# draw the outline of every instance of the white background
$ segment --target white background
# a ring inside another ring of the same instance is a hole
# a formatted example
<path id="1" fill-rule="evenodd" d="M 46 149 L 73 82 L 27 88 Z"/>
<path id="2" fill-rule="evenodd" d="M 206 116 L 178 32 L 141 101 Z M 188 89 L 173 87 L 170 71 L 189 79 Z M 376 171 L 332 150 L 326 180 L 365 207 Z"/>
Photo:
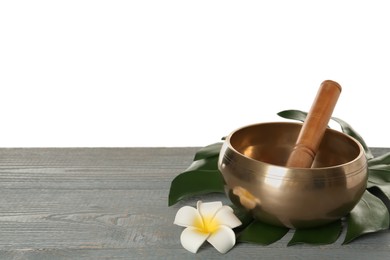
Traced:
<path id="1" fill-rule="evenodd" d="M 0 1 L 0 147 L 79 146 L 203 146 L 215 142 L 240 126 L 260 122 L 284 120 L 276 116 L 277 112 L 287 109 L 308 110 L 321 82 L 328 78 L 340 83 L 344 89 L 333 114 L 348 122 L 363 136 L 369 146 L 390 146 L 388 117 L 390 50 L 390 10 L 386 1 L 279 1 L 186 1 L 182 0 L 98 1 L 73 0 Z"/>

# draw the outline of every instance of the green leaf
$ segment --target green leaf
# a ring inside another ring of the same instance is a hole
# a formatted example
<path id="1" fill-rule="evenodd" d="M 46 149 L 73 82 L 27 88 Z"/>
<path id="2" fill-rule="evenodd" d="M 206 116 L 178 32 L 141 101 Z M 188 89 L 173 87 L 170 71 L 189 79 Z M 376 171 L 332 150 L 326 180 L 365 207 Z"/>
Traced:
<path id="1" fill-rule="evenodd" d="M 370 167 L 378 165 L 389 165 L 390 163 L 390 152 L 377 157 L 373 158 L 369 160 L 368 161 L 368 167 Z"/>
<path id="2" fill-rule="evenodd" d="M 223 143 L 215 143 L 199 150 L 196 154 L 193 163 L 183 172 L 174 178 L 171 184 L 168 201 L 169 206 L 173 205 L 183 199 L 193 196 L 216 192 L 224 193 L 224 180 L 218 168 L 218 157 L 222 144 Z"/>
<path id="3" fill-rule="evenodd" d="M 383 193 L 387 198 L 387 200 L 390 200 L 390 153 L 387 153 L 369 160 L 368 161 L 368 180 L 367 187 L 370 188 L 375 187 L 382 191 Z"/>
<path id="4" fill-rule="evenodd" d="M 222 142 L 218 142 L 207 146 L 200 149 L 195 155 L 194 161 L 211 157 L 218 156 L 219 156 L 220 151 L 223 144 Z"/>
<path id="5" fill-rule="evenodd" d="M 174 178 L 171 184 L 169 195 L 168 204 L 169 206 L 173 205 L 179 201 L 186 198 L 197 195 L 205 194 L 215 192 L 224 193 L 224 181 L 222 175 L 218 170 L 210 171 L 198 171 L 190 171 L 184 172 Z"/>
<path id="6" fill-rule="evenodd" d="M 385 230 L 389 228 L 389 213 L 386 206 L 381 200 L 370 193 L 366 190 L 362 198 L 350 213 L 347 218 L 348 227 L 347 228 L 347 233 L 343 244 L 346 244 L 350 242 L 364 234 Z"/>
<path id="7" fill-rule="evenodd" d="M 200 171 L 207 170 L 205 171 L 214 170 L 218 170 L 218 157 L 208 157 L 210 158 L 201 159 L 193 162 L 185 171 L 185 172 L 189 171 L 193 171 L 197 170 Z"/>
<path id="8" fill-rule="evenodd" d="M 369 169 L 376 170 L 381 170 L 390 171 L 390 165 L 380 164 L 376 165 L 373 165 L 369 167 Z"/>
<path id="9" fill-rule="evenodd" d="M 341 127 L 343 132 L 356 139 L 363 147 L 366 153 L 367 160 L 373 158 L 373 154 L 372 153 L 363 139 L 349 124 L 342 120 L 338 118 L 334 117 L 332 117 L 333 120 L 340 124 Z"/>
<path id="10" fill-rule="evenodd" d="M 278 113 L 276 114 L 284 118 L 288 119 L 297 120 L 303 122 L 304 122 L 306 118 L 308 113 L 298 110 L 285 110 Z"/>
<path id="11" fill-rule="evenodd" d="M 238 237 L 238 241 L 243 242 L 247 242 L 265 245 L 271 244 L 281 239 L 289 230 L 288 228 L 269 225 L 265 223 L 255 220 L 249 225 L 243 231 Z"/>
<path id="12" fill-rule="evenodd" d="M 389 202 L 390 196 L 390 183 L 379 185 L 373 183 L 369 183 L 368 186 L 370 191 L 372 191 L 373 187 L 377 188 L 378 189 L 384 194 L 385 198 L 382 199 L 387 200 L 386 202 L 389 204 L 390 204 L 390 200 Z"/>
<path id="13" fill-rule="evenodd" d="M 367 187 L 369 188 L 376 187 L 380 189 L 387 197 L 390 201 L 390 171 L 385 169 L 374 169 L 370 168 L 369 170 Z"/>
<path id="14" fill-rule="evenodd" d="M 334 243 L 340 235 L 342 230 L 341 219 L 323 226 L 313 228 L 303 229 L 297 229 L 294 234 L 291 240 L 289 241 L 288 246 L 304 243 L 308 244 L 317 245 L 321 245 Z"/>
<path id="15" fill-rule="evenodd" d="M 378 198 L 384 203 L 388 210 L 390 215 L 390 195 L 390 183 L 388 183 L 380 185 L 373 185 L 371 186 L 369 182 L 367 190 L 372 194 Z M 369 187 L 370 185 L 371 187 Z"/>
<path id="16" fill-rule="evenodd" d="M 370 168 L 368 172 L 368 181 L 373 182 L 379 184 L 390 184 L 390 171 L 385 169 L 372 169 Z"/>

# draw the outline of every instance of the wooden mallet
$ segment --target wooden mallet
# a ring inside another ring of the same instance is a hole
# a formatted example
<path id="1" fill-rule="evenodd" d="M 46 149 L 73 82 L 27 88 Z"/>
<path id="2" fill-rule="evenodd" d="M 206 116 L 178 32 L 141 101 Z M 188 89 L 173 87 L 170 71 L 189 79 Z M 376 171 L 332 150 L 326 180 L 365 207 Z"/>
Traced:
<path id="1" fill-rule="evenodd" d="M 342 89 L 338 83 L 330 80 L 326 80 L 321 84 L 316 97 L 300 131 L 297 141 L 290 155 L 286 165 L 288 167 L 305 168 L 309 168 L 311 167 L 328 124 Z"/>

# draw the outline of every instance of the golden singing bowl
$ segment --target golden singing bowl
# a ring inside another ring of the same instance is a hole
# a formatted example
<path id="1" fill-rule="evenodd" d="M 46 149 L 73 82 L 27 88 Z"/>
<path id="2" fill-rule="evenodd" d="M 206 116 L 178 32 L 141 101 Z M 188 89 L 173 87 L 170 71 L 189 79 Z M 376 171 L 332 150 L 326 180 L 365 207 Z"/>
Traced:
<path id="1" fill-rule="evenodd" d="M 240 206 L 251 212 L 255 218 L 269 224 L 294 228 L 306 228 L 323 225 L 341 218 L 348 214 L 358 202 L 366 189 L 367 175 L 367 163 L 364 150 L 356 140 L 338 131 L 327 129 L 315 158 L 312 168 L 292 168 L 284 167 L 297 139 L 302 124 L 294 123 L 263 123 L 243 127 L 230 134 L 222 147 L 218 163 L 219 168 L 225 180 L 225 188 L 229 197 L 236 206 Z"/>

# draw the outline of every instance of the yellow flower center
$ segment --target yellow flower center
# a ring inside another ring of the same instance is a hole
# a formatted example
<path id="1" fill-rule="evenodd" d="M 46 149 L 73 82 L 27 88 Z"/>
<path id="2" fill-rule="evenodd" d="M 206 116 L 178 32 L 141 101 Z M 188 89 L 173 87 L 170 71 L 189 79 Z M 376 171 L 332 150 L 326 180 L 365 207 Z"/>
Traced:
<path id="1" fill-rule="evenodd" d="M 213 233 L 218 230 L 219 226 L 220 226 L 219 222 L 215 219 L 212 218 L 212 216 L 204 216 L 203 218 L 199 218 L 195 220 L 194 227 L 195 227 L 202 233 L 209 234 Z"/>

